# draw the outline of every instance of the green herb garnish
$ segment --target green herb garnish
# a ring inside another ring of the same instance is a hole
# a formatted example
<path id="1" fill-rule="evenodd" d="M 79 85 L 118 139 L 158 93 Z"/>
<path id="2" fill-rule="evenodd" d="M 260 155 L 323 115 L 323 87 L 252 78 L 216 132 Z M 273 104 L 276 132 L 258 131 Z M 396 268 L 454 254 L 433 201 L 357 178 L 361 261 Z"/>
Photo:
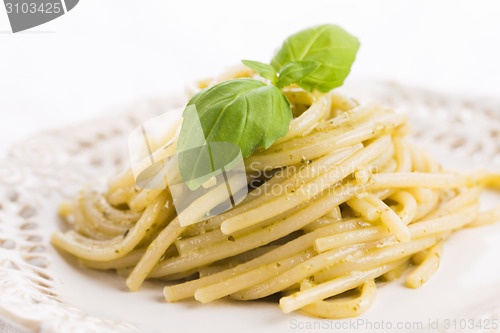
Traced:
<path id="1" fill-rule="evenodd" d="M 242 63 L 259 74 L 262 77 L 271 81 L 271 83 L 275 84 L 278 80 L 277 73 L 273 66 L 261 62 L 249 60 L 242 60 Z"/>
<path id="2" fill-rule="evenodd" d="M 317 61 L 320 65 L 317 69 L 294 83 L 298 84 L 300 87 L 309 92 L 315 90 L 325 93 L 337 87 L 341 86 L 348 75 L 353 62 L 360 45 L 358 39 L 336 25 L 323 25 L 317 27 L 306 29 L 288 37 L 284 42 L 281 48 L 272 59 L 271 64 L 275 70 L 279 72 L 291 62 L 300 61 Z"/>
<path id="3" fill-rule="evenodd" d="M 179 152 L 191 150 L 188 156 L 179 157 L 179 169 L 185 183 L 193 190 L 201 186 L 207 177 L 201 176 L 208 172 L 205 159 L 206 149 L 191 149 L 200 143 L 192 144 L 196 137 L 192 132 L 199 120 L 206 142 L 230 142 L 239 146 L 243 157 L 248 157 L 259 147 L 268 148 L 273 142 L 287 134 L 292 116 L 289 102 L 281 91 L 283 87 L 296 84 L 308 92 L 316 90 L 324 93 L 342 85 L 349 72 L 359 46 L 359 41 L 340 27 L 333 25 L 323 25 L 301 31 L 287 38 L 282 47 L 273 58 L 270 64 L 248 60 L 241 61 L 248 67 L 254 70 L 262 77 L 270 81 L 270 85 L 258 80 L 246 78 L 226 81 L 204 90 L 193 97 L 187 105 L 196 107 L 196 112 L 183 112 L 184 119 L 177 146 Z M 212 169 L 210 175 L 221 172 Z"/>

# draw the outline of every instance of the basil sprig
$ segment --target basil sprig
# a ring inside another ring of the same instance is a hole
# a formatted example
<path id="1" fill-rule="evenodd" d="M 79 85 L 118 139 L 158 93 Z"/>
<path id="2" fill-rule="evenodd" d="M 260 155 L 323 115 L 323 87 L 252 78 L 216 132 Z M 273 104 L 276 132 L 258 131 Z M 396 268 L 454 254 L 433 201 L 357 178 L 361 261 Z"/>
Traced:
<path id="1" fill-rule="evenodd" d="M 193 147 L 193 124 L 200 122 L 206 142 L 230 142 L 239 146 L 243 157 L 248 157 L 259 147 L 267 148 L 279 138 L 287 134 L 292 115 L 289 102 L 281 91 L 283 87 L 296 84 L 308 92 L 315 90 L 326 92 L 342 85 L 349 72 L 359 47 L 359 41 L 340 27 L 333 25 L 324 25 L 303 30 L 287 38 L 272 60 L 270 64 L 248 60 L 241 61 L 248 67 L 252 69 L 265 79 L 269 80 L 269 84 L 253 79 L 246 78 L 226 81 L 204 90 L 193 97 L 187 105 L 196 107 L 196 112 L 184 112 L 182 126 L 177 146 L 179 153 Z M 192 150 L 188 158 L 179 158 L 179 168 L 184 181 L 193 190 L 202 185 L 206 178 L 199 175 L 205 172 L 206 165 L 196 162 L 205 160 L 196 156 L 197 150 Z M 201 155 L 204 149 L 199 149 Z M 193 179 L 194 175 L 200 180 Z M 218 170 L 212 170 L 212 174 Z"/>

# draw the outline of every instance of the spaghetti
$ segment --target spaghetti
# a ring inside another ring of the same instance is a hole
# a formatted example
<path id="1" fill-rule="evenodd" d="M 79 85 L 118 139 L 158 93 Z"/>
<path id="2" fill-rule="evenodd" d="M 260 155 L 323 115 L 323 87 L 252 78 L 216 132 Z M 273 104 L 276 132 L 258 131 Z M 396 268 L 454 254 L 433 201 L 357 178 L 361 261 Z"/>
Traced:
<path id="1" fill-rule="evenodd" d="M 379 279 L 394 280 L 410 269 L 406 284 L 412 288 L 420 288 L 438 268 L 444 241 L 457 229 L 488 224 L 500 219 L 500 208 L 486 212 L 478 212 L 478 199 L 483 187 L 498 185 L 498 177 L 482 171 L 468 174 L 447 173 L 424 152 L 406 140 L 407 126 L 405 117 L 379 104 L 360 105 L 354 100 L 334 93 L 312 94 L 293 86 L 284 89 L 295 116 L 285 137 L 278 139 L 269 149 L 259 149 L 245 161 L 250 192 L 241 204 L 225 213 L 186 227 L 180 225 L 169 189 L 147 189 L 136 186 L 131 169 L 112 178 L 105 192 L 86 187 L 71 205 L 61 205 L 61 214 L 74 226 L 72 231 L 53 233 L 52 244 L 79 258 L 85 266 L 95 269 L 114 269 L 127 276 L 126 285 L 135 292 L 148 277 L 175 281 L 163 289 L 165 300 L 173 302 L 192 297 L 204 303 L 228 296 L 238 300 L 251 300 L 282 292 L 280 307 L 286 313 L 299 309 L 308 315 L 326 318 L 342 318 L 358 316 L 370 307 L 376 295 L 376 283 Z M 255 72 L 242 67 L 225 73 L 215 80 L 199 81 L 191 93 L 225 80 L 240 77 L 255 77 Z M 200 197 L 198 204 L 208 210 L 216 205 L 217 192 L 209 192 L 212 198 Z M 155 154 L 167 156 L 176 152 L 171 145 L 175 138 L 166 146 L 159 146 Z"/>

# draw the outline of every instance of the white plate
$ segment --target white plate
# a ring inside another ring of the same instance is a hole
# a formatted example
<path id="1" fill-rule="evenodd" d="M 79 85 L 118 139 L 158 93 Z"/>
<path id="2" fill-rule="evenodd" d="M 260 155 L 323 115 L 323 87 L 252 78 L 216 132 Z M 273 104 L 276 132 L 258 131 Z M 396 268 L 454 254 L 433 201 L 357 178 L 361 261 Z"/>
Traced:
<path id="1" fill-rule="evenodd" d="M 500 312 L 500 269 L 497 261 L 500 250 L 500 224 L 458 232 L 446 243 L 441 267 L 432 279 L 417 291 L 404 287 L 403 280 L 381 286 L 373 308 L 358 319 L 334 321 L 312 319 L 299 313 L 284 315 L 273 302 L 238 302 L 223 300 L 205 305 L 192 301 L 169 304 L 163 301 L 161 283 L 148 281 L 138 293 L 127 292 L 123 280 L 112 272 L 91 271 L 80 267 L 75 259 L 54 249 L 49 242 L 50 234 L 63 226 L 57 216 L 57 205 L 62 199 L 71 197 L 88 180 L 109 175 L 127 165 L 127 136 L 134 127 L 152 116 L 183 104 L 182 99 L 174 98 L 144 103 L 125 111 L 116 112 L 110 117 L 79 126 L 39 135 L 14 147 L 6 160 L 0 162 L 0 314 L 35 330 L 62 332 L 90 331 L 195 332 L 207 331 L 270 332 L 289 332 L 340 329 L 344 331 L 405 331 L 433 330 L 438 320 L 440 329 L 452 330 L 472 324 L 486 326 L 489 320 L 498 320 Z M 425 91 L 393 84 L 371 82 L 342 88 L 362 100 L 369 96 L 409 112 L 415 136 L 423 146 L 431 151 L 445 166 L 467 168 L 479 164 L 500 171 L 500 101 L 436 95 Z M 492 192 L 483 197 L 486 207 L 495 202 L 500 203 L 500 196 Z M 475 327 L 476 331 L 489 331 Z"/>

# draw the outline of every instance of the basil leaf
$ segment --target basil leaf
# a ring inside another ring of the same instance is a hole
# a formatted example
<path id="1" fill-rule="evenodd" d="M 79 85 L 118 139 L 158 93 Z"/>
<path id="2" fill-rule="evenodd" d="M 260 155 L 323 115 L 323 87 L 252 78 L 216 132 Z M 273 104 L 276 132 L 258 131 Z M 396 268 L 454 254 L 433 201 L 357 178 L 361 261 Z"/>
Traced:
<path id="1" fill-rule="evenodd" d="M 309 74 L 315 71 L 321 64 L 317 61 L 293 61 L 295 62 L 290 62 L 281 68 L 279 75 L 279 79 L 276 85 L 278 88 L 282 88 L 293 83 L 297 83 Z"/>
<path id="2" fill-rule="evenodd" d="M 271 65 L 256 61 L 248 60 L 242 60 L 241 62 L 246 66 L 258 73 L 260 76 L 264 78 L 269 80 L 274 83 L 277 79 L 276 72 L 274 68 Z"/>
<path id="3" fill-rule="evenodd" d="M 253 79 L 242 78 L 223 82 L 208 89 L 198 96 L 195 101 L 190 101 L 187 105 L 195 105 L 204 134 L 207 142 L 232 142 L 240 146 L 243 156 L 248 158 L 255 149 L 262 146 L 267 148 L 278 138 L 286 135 L 292 115 L 288 101 L 281 91 L 275 87 Z M 185 119 L 180 134 L 179 142 L 180 146 L 190 134 L 182 130 L 190 124 L 191 119 Z"/>
<path id="4" fill-rule="evenodd" d="M 236 144 L 228 142 L 211 142 L 178 153 L 179 170 L 182 177 L 182 181 L 193 191 L 200 187 L 212 178 L 217 176 L 223 171 L 229 171 L 239 163 L 243 163 L 240 148 Z"/>
<path id="5" fill-rule="evenodd" d="M 188 104 L 185 108 L 182 115 L 183 119 L 181 130 L 189 134 L 188 136 L 184 135 L 179 137 L 177 147 L 176 146 L 177 152 L 180 152 L 199 147 L 205 144 L 206 142 L 202 128 L 199 119 L 197 110 L 195 104 Z M 192 97 L 191 102 L 198 100 L 201 95 L 203 94 L 204 90 L 202 90 Z"/>
<path id="6" fill-rule="evenodd" d="M 210 152 L 205 148 L 194 149 L 199 143 L 194 132 L 198 127 L 197 122 L 201 125 L 204 137 L 209 146 L 211 142 L 229 142 L 238 145 L 244 158 L 250 156 L 254 150 L 260 147 L 268 148 L 277 139 L 287 134 L 292 115 L 289 103 L 286 98 L 276 86 L 266 84 L 257 80 L 245 78 L 241 78 L 224 82 L 207 89 L 196 95 L 189 103 L 183 115 L 183 121 L 177 146 L 177 152 L 187 152 L 179 160 L 179 168 L 185 182 L 192 181 L 193 177 L 205 179 L 204 174 L 209 171 L 206 166 Z M 200 186 L 200 181 L 190 183 L 190 189 Z M 192 104 L 196 107 L 196 113 L 192 111 Z M 220 172 L 211 167 L 210 171 Z M 184 175 L 192 175 L 187 180 Z M 234 156 L 230 156 L 227 160 L 231 160 Z M 194 145 L 193 140 L 197 141 Z"/>
<path id="7" fill-rule="evenodd" d="M 321 65 L 312 73 L 303 78 L 300 82 L 296 82 L 300 87 L 307 91 L 318 90 L 321 92 L 327 92 L 334 88 L 341 86 L 349 73 L 350 69 L 360 45 L 358 39 L 348 33 L 337 25 L 323 25 L 307 29 L 292 35 L 285 40 L 281 48 L 272 59 L 271 64 L 277 72 L 290 62 L 306 60 L 309 61 L 318 61 Z"/>

